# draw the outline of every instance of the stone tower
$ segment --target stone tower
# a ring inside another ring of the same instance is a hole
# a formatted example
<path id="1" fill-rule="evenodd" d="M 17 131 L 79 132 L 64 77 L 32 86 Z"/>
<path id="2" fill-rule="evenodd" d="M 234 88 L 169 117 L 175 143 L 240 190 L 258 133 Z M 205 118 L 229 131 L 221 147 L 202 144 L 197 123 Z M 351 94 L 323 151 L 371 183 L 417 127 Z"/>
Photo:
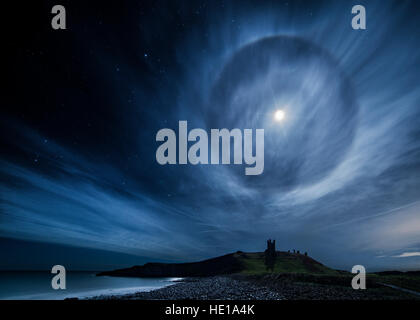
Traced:
<path id="1" fill-rule="evenodd" d="M 269 239 L 268 241 L 267 239 L 267 247 L 266 252 L 268 252 L 270 254 L 275 255 L 276 251 L 275 246 L 275 240 L 273 240 Z"/>
<path id="2" fill-rule="evenodd" d="M 267 270 L 274 270 L 274 268 L 276 257 L 275 240 L 273 240 L 269 239 L 268 241 L 267 239 L 267 248 L 265 251 L 265 263 Z"/>

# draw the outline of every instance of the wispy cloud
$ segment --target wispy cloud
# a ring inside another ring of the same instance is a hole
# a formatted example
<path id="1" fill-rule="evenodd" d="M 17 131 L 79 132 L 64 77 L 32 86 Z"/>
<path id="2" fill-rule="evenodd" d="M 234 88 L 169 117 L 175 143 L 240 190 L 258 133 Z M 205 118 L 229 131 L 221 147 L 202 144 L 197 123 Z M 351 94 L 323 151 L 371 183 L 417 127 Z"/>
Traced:
<path id="1" fill-rule="evenodd" d="M 402 253 L 403 254 L 392 256 L 395 258 L 400 258 L 413 257 L 420 256 L 420 252 L 406 252 Z"/>

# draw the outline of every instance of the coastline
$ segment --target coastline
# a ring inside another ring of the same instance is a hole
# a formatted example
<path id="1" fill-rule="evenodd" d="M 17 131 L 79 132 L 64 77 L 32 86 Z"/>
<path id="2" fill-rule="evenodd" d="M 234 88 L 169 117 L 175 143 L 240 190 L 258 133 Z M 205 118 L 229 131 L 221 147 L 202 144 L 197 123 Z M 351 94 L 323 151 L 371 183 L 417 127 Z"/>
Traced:
<path id="1" fill-rule="evenodd" d="M 79 271 L 67 270 L 66 277 L 67 286 L 65 290 L 54 290 L 51 286 L 51 273 L 48 271 L 0 271 L 0 300 L 62 300 L 77 297 L 80 299 L 84 299 L 101 295 L 120 295 L 131 294 L 142 291 L 150 291 L 164 287 L 181 278 L 175 277 L 139 278 L 117 277 L 103 276 L 105 277 L 97 277 L 97 271 Z"/>
<path id="2" fill-rule="evenodd" d="M 121 295 L 103 295 L 90 298 L 90 300 L 284 300 L 283 296 L 269 289 L 244 281 L 235 278 L 231 276 L 213 276 L 211 277 L 189 278 L 185 278 L 163 288 L 145 292 L 137 292 L 133 294 Z"/>
<path id="3" fill-rule="evenodd" d="M 185 278 L 181 280 L 175 281 L 170 285 L 154 290 L 121 295 L 100 295 L 88 298 L 90 300 L 413 300 L 417 300 L 420 298 L 408 293 L 399 291 L 392 288 L 381 286 L 374 286 L 365 290 L 353 290 L 350 285 L 347 286 L 339 284 L 325 284 L 296 281 L 287 278 L 270 275 L 261 276 L 257 277 L 253 276 L 237 275 L 226 275 L 224 276 L 218 276 L 194 278 Z"/>

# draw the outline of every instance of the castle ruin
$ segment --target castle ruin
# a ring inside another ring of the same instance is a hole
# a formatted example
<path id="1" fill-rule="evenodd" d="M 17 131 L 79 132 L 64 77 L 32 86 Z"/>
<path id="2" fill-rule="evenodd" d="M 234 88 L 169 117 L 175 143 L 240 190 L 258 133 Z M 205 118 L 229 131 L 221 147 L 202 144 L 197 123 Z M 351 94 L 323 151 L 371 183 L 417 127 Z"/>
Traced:
<path id="1" fill-rule="evenodd" d="M 267 239 L 267 248 L 264 253 L 265 253 L 265 263 L 267 270 L 269 270 L 273 271 L 274 269 L 276 257 L 277 255 L 275 247 L 275 240 L 273 240 L 269 239 L 268 241 Z"/>

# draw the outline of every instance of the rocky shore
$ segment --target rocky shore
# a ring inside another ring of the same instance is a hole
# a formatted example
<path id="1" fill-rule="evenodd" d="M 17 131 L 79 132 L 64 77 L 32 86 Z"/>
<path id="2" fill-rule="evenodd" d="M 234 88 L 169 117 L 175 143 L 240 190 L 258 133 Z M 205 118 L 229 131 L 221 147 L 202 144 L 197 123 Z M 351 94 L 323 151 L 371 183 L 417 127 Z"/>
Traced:
<path id="1" fill-rule="evenodd" d="M 92 299 L 123 299 L 134 300 L 138 299 L 145 300 L 179 300 L 183 299 L 196 300 L 277 300 L 285 299 L 282 295 L 260 286 L 225 276 L 213 276 L 215 277 L 197 278 L 192 278 L 186 279 L 169 286 L 159 289 L 147 292 L 140 292 L 132 294 L 117 296 L 101 296 L 95 297 Z"/>
<path id="2" fill-rule="evenodd" d="M 379 286 L 375 286 L 366 290 L 355 290 L 351 288 L 350 284 L 345 286 L 341 285 L 312 283 L 310 282 L 302 282 L 288 279 L 269 276 L 261 277 L 235 276 L 212 276 L 214 277 L 196 278 L 188 278 L 169 286 L 148 292 L 139 292 L 134 294 L 107 296 L 99 296 L 91 298 L 97 300 L 107 299 L 138 300 L 179 300 L 183 299 L 194 300 L 311 300 L 364 300 L 405 299 L 419 299 L 416 296 L 390 288 Z"/>

